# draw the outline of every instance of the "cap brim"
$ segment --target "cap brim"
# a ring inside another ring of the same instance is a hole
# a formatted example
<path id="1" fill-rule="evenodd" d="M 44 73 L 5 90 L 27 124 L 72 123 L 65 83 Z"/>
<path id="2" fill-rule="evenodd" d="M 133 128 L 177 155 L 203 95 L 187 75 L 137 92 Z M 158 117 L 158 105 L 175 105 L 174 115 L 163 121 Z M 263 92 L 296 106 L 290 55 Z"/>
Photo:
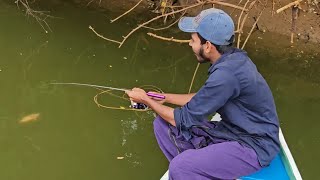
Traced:
<path id="1" fill-rule="evenodd" d="M 182 17 L 179 21 L 178 26 L 181 31 L 185 32 L 189 32 L 189 33 L 193 32 L 197 32 L 196 30 L 198 26 L 198 24 L 197 26 L 194 22 L 194 17 Z"/>

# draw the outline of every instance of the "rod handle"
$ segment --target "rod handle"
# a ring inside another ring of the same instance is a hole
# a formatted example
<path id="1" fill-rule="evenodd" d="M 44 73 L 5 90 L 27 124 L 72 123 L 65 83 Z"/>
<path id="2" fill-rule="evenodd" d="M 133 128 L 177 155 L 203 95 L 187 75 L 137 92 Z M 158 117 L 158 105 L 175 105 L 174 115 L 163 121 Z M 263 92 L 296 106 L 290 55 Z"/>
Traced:
<path id="1" fill-rule="evenodd" d="M 157 98 L 161 99 L 165 99 L 165 96 L 163 95 L 153 93 L 149 92 L 147 94 L 148 96 Z"/>

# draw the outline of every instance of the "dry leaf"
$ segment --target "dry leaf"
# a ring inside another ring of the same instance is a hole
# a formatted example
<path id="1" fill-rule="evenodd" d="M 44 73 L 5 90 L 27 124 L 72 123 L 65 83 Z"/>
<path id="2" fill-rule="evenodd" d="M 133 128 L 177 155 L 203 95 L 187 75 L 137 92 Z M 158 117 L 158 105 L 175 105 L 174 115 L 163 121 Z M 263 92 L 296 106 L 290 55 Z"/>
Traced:
<path id="1" fill-rule="evenodd" d="M 35 121 L 39 118 L 40 114 L 41 113 L 35 113 L 25 116 L 20 120 L 19 119 L 19 123 L 25 123 Z"/>

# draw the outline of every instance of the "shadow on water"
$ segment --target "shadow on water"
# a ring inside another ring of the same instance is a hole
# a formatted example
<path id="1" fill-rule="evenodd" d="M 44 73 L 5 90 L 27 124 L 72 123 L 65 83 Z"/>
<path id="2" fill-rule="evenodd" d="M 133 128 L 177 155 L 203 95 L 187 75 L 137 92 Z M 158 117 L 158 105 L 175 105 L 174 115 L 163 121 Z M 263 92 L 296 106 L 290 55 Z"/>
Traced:
<path id="1" fill-rule="evenodd" d="M 0 152 L 2 173 L 0 179 L 47 179 L 158 179 L 167 168 L 168 163 L 160 151 L 153 135 L 152 123 L 153 113 L 112 110 L 97 107 L 92 98 L 99 92 L 93 88 L 69 86 L 52 86 L 49 82 L 74 82 L 95 84 L 125 88 L 146 85 L 155 85 L 166 92 L 187 93 L 196 64 L 197 63 L 188 45 L 164 42 L 148 37 L 145 31 L 139 31 L 130 38 L 120 50 L 115 44 L 100 39 L 88 29 L 89 24 L 109 38 L 119 39 L 136 24 L 126 18 L 110 25 L 108 17 L 116 15 L 73 7 L 67 4 L 58 6 L 51 12 L 53 16 L 62 17 L 62 19 L 47 19 L 53 32 L 46 34 L 32 18 L 27 18 L 15 6 L 0 1 L 0 24 L 6 24 L 5 28 L 0 28 L 0 50 L 2 54 L 0 65 L 1 98 L 0 105 Z M 315 179 L 317 169 L 315 163 L 320 157 L 317 152 L 320 142 L 316 127 L 320 125 L 315 111 L 320 109 L 320 96 L 319 55 L 317 51 L 302 52 L 289 47 L 279 50 L 276 43 L 272 48 L 262 45 L 263 39 L 257 39 L 247 46 L 248 53 L 269 83 L 275 98 L 282 128 L 302 174 L 305 179 Z M 193 89 L 198 90 L 206 78 L 208 65 L 201 65 Z M 128 107 L 128 102 L 106 95 L 102 99 L 106 105 Z M 19 119 L 34 113 L 39 113 L 39 118 L 31 123 L 18 124 Z M 287 41 L 277 36 L 269 37 L 263 36 L 273 42 Z"/>

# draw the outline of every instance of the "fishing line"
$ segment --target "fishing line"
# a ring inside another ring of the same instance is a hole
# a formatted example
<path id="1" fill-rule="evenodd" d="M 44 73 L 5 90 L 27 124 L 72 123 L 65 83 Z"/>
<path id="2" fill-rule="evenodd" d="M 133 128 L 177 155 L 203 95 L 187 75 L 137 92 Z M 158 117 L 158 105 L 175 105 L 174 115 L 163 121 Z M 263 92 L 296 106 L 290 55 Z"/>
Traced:
<path id="1" fill-rule="evenodd" d="M 136 103 L 133 105 L 130 106 L 134 108 L 127 108 L 122 106 L 118 107 L 104 105 L 99 102 L 98 100 L 99 96 L 103 95 L 104 94 L 108 94 L 115 97 L 131 102 L 129 98 L 125 97 L 126 95 L 125 93 L 121 96 L 116 95 L 110 92 L 113 91 L 120 91 L 124 92 L 126 91 L 130 91 L 129 89 L 119 88 L 104 86 L 96 85 L 92 84 L 76 83 L 52 83 L 50 84 L 63 85 L 74 85 L 90 87 L 100 90 L 102 92 L 100 92 L 93 97 L 94 101 L 97 106 L 100 107 L 108 109 L 119 110 L 141 111 L 148 111 L 152 109 L 147 108 L 144 104 L 140 104 Z M 139 87 L 140 88 L 149 91 L 151 91 L 159 93 L 163 93 L 163 91 L 159 88 L 155 86 L 151 85 L 144 85 Z M 164 96 L 152 93 L 147 93 L 148 96 L 154 97 L 162 99 L 166 98 Z M 104 89 L 108 89 L 109 90 L 104 90 Z"/>

